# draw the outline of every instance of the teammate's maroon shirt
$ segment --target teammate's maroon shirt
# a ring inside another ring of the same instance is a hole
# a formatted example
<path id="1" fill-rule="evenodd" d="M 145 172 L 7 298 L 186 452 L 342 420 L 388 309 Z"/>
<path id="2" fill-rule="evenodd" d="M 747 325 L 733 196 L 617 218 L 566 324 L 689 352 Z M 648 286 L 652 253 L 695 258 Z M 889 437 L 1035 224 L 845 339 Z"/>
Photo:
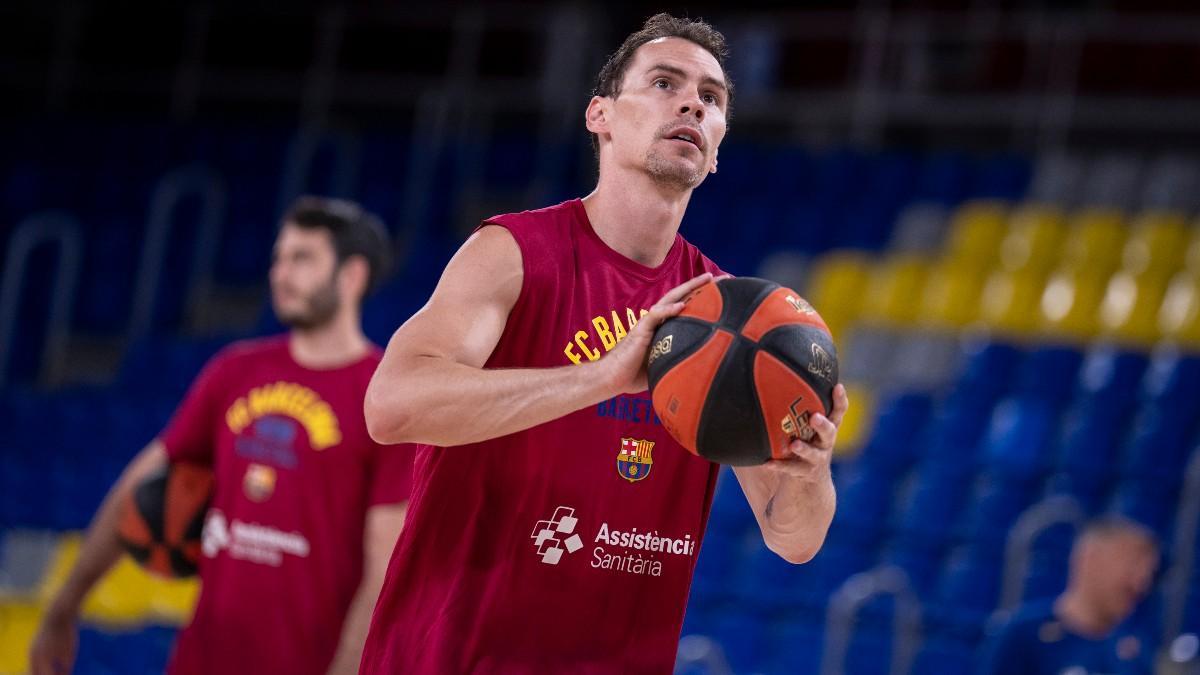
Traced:
<path id="1" fill-rule="evenodd" d="M 366 387 L 382 355 L 377 347 L 356 363 L 333 369 L 312 371 L 292 359 L 286 337 L 236 343 L 208 362 L 161 437 L 171 461 L 190 461 L 213 466 L 215 478 L 213 503 L 206 520 L 199 573 L 202 587 L 194 617 L 180 635 L 168 670 L 175 675 L 275 673 L 324 675 L 337 649 L 344 619 L 362 575 L 365 513 L 370 505 L 402 502 L 410 493 L 413 456 L 411 446 L 380 447 L 368 437 L 362 410 Z"/>
<path id="2" fill-rule="evenodd" d="M 652 410 L 648 393 L 618 397 L 516 434 L 462 447 L 419 447 L 408 521 L 392 559 L 364 651 L 362 673 L 570 672 L 575 673 L 671 672 L 688 591 L 715 484 L 718 467 L 687 452 L 670 437 Z M 581 201 L 573 200 L 551 208 L 496 217 L 486 222 L 507 227 L 520 247 L 524 270 L 523 288 L 486 368 L 555 367 L 598 360 L 670 289 L 716 266 L 679 235 L 662 265 L 651 269 L 626 258 L 604 244 L 592 229 Z"/>

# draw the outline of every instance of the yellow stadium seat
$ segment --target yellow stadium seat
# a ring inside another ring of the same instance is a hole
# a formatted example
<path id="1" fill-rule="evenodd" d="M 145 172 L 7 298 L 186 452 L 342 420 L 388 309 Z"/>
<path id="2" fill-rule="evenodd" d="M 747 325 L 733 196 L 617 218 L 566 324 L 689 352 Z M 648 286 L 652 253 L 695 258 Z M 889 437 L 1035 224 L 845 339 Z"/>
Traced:
<path id="1" fill-rule="evenodd" d="M 1200 273 L 1200 219 L 1192 224 L 1192 234 L 1185 256 L 1185 266 L 1193 272 Z"/>
<path id="2" fill-rule="evenodd" d="M 30 602 L 0 602 L 0 675 L 15 675 L 29 671 L 28 652 L 41 617 L 41 608 L 38 604 Z"/>
<path id="3" fill-rule="evenodd" d="M 1020 336 L 1032 335 L 1041 324 L 1039 308 L 1045 282 L 1042 271 L 1027 268 L 1020 271 L 995 271 L 987 281 L 982 292 L 980 314 L 984 323 L 999 333 Z"/>
<path id="4" fill-rule="evenodd" d="M 1065 266 L 1050 277 L 1043 290 L 1039 307 L 1040 327 L 1048 333 L 1076 341 L 1087 341 L 1097 336 L 1101 330 L 1098 318 L 1100 304 L 1104 297 L 1108 279 L 1107 275 L 1084 268 Z"/>
<path id="5" fill-rule="evenodd" d="M 1066 221 L 1062 212 L 1054 207 L 1026 204 L 1015 209 L 1009 219 L 1008 231 L 1002 242 L 1000 252 L 1000 266 L 1011 273 L 1031 268 L 1044 273 L 1057 264 L 1066 231 Z"/>
<path id="6" fill-rule="evenodd" d="M 909 254 L 897 254 L 884 259 L 871 274 L 861 306 L 860 313 L 862 321 L 897 327 L 913 325 L 918 319 L 919 303 L 929 265 L 925 259 Z"/>
<path id="7" fill-rule="evenodd" d="M 128 556 L 123 556 L 117 564 L 88 595 L 83 605 L 82 614 L 84 618 L 94 623 L 105 625 L 129 625 L 149 622 L 152 617 L 151 589 L 154 580 Z"/>
<path id="8" fill-rule="evenodd" d="M 815 262 L 804 295 L 825 321 L 834 336 L 844 335 L 858 316 L 861 299 L 869 278 L 869 259 L 865 254 L 855 251 L 833 251 L 822 256 Z"/>
<path id="9" fill-rule="evenodd" d="M 1172 280 L 1167 289 L 1159 314 L 1159 327 L 1163 335 L 1170 338 L 1182 346 L 1200 350 L 1200 272 L 1190 269 L 1185 269 L 1178 273 Z"/>
<path id="10" fill-rule="evenodd" d="M 1109 280 L 1100 309 L 1100 322 L 1104 331 L 1121 342 L 1139 346 L 1151 346 L 1161 338 L 1159 312 L 1166 289 L 1165 280 L 1153 270 L 1137 275 L 1128 270 L 1122 269 Z"/>
<path id="11" fill-rule="evenodd" d="M 944 329 L 962 329 L 974 323 L 979 318 L 979 302 L 986 271 L 968 262 L 960 262 L 951 259 L 941 261 L 931 269 L 921 299 L 920 315 L 922 322 L 934 327 Z"/>
<path id="12" fill-rule="evenodd" d="M 1169 277 L 1182 265 L 1191 233 L 1186 220 L 1181 214 L 1170 212 L 1149 212 L 1139 215 L 1133 222 L 1122 255 L 1124 268 L 1136 276 L 1152 272 L 1162 277 Z"/>
<path id="13" fill-rule="evenodd" d="M 183 625 L 190 619 L 199 587 L 197 580 L 170 580 L 158 578 L 146 572 L 128 556 L 123 556 L 109 573 L 102 579 L 85 599 L 82 610 L 83 618 L 92 622 L 107 625 L 129 625 L 156 622 Z M 43 603 L 48 601 L 61 586 L 78 556 L 81 539 L 79 534 L 68 534 L 63 537 L 38 591 L 38 596 Z"/>
<path id="14" fill-rule="evenodd" d="M 76 533 L 69 533 L 61 537 L 37 591 L 37 597 L 43 602 L 49 602 L 53 596 L 62 585 L 77 558 L 82 537 Z"/>
<path id="15" fill-rule="evenodd" d="M 845 383 L 850 405 L 839 429 L 835 452 L 835 457 L 844 458 L 856 455 L 868 438 L 874 423 L 875 409 L 875 402 L 869 388 L 852 383 Z"/>
<path id="16" fill-rule="evenodd" d="M 200 588 L 199 580 L 193 579 L 171 580 L 154 578 L 150 593 L 150 612 L 157 623 L 170 625 L 183 626 L 190 622 L 193 613 Z"/>
<path id="17" fill-rule="evenodd" d="M 980 200 L 969 202 L 958 208 L 952 216 L 948 241 L 945 256 L 960 262 L 972 264 L 985 268 L 990 268 L 998 255 L 999 248 L 1007 229 L 1006 219 L 1008 214 L 1006 205 L 1000 201 Z"/>
<path id="18" fill-rule="evenodd" d="M 1087 269 L 1106 277 L 1115 270 L 1119 262 L 1121 250 L 1126 238 L 1127 230 L 1123 216 L 1118 210 L 1088 209 L 1075 214 L 1071 219 L 1063 249 L 1063 265 L 1073 269 Z"/>

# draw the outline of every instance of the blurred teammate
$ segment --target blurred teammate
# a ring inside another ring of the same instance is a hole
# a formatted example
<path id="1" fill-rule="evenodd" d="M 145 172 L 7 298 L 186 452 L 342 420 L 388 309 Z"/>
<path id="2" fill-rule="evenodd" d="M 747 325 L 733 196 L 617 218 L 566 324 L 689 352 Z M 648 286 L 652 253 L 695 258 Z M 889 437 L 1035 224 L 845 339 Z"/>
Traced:
<path id="1" fill-rule="evenodd" d="M 710 280 L 719 268 L 677 233 L 692 191 L 716 166 L 733 91 L 723 68 L 724 38 L 705 23 L 657 15 L 624 42 L 602 69 L 585 117 L 598 151 L 599 181 L 591 195 L 543 209 L 495 217 L 485 222 L 451 260 L 428 304 L 397 331 L 367 392 L 367 426 L 378 442 L 420 442 L 409 520 L 389 568 L 362 660 L 364 673 L 671 672 L 689 587 L 719 468 L 681 448 L 663 429 L 650 404 L 644 366 L 655 327 L 681 310 L 687 293 Z M 847 401 L 839 386 L 831 419 L 816 414 L 814 444 L 794 443 L 795 458 L 735 471 L 769 547 L 792 562 L 808 561 L 820 547 L 835 509 L 829 457 Z M 640 464 L 631 479 L 628 462 Z"/>
<path id="2" fill-rule="evenodd" d="M 404 520 L 413 460 L 411 448 L 379 446 L 368 435 L 361 410 L 364 393 L 382 352 L 361 333 L 360 303 L 386 270 L 389 245 L 380 221 L 351 202 L 303 197 L 285 215 L 274 248 L 269 278 L 274 312 L 290 330 L 285 336 L 235 343 L 212 359 L 194 382 L 166 429 L 131 462 L 101 507 L 87 535 L 78 562 L 50 606 L 31 650 L 34 675 L 70 672 L 77 644 L 76 621 L 84 596 L 122 554 L 115 532 L 120 502 L 143 477 L 168 462 L 184 460 L 213 466 L 215 478 L 214 497 L 205 525 L 199 576 L 203 584 L 193 620 L 180 634 L 168 671 L 173 674 L 354 673 L 388 558 Z"/>
<path id="3" fill-rule="evenodd" d="M 1154 536 L 1140 525 L 1118 517 L 1106 517 L 1088 526 L 1077 538 L 1071 554 L 1068 587 L 1057 599 L 1033 603 L 1021 608 L 997 630 L 985 646 L 980 671 L 984 675 L 1059 675 L 1065 673 L 1084 675 L 1092 673 L 1117 674 L 1150 673 L 1153 658 L 1134 635 L 1122 635 L 1116 629 L 1133 611 L 1150 588 L 1159 560 L 1158 545 Z"/>

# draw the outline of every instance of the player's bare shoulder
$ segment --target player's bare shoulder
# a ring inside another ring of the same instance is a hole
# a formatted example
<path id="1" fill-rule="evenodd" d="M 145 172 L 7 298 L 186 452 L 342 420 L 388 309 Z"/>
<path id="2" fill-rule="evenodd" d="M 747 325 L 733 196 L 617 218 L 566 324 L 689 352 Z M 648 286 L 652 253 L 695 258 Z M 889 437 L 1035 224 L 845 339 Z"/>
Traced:
<path id="1" fill-rule="evenodd" d="M 480 303 L 503 307 L 506 312 L 514 306 L 519 297 L 524 279 L 524 268 L 521 250 L 511 232 L 503 226 L 486 223 L 467 239 L 447 265 L 432 301 L 436 303 L 440 299 L 469 297 Z"/>

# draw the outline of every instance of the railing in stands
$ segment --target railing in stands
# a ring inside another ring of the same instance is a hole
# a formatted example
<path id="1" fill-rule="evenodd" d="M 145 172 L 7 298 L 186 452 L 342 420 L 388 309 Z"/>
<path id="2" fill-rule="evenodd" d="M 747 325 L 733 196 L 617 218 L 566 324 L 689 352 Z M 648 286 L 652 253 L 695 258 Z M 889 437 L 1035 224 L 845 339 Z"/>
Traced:
<path id="1" fill-rule="evenodd" d="M 1070 524 L 1077 528 L 1083 524 L 1086 514 L 1076 499 L 1062 495 L 1053 495 L 1031 506 L 1023 512 L 1009 532 L 1006 543 L 1003 582 L 1000 599 L 999 611 L 1012 610 L 1020 603 L 1029 566 L 1030 551 L 1036 537 L 1050 527 L 1061 524 Z"/>
<path id="2" fill-rule="evenodd" d="M 12 234 L 4 264 L 3 280 L 0 284 L 0 384 L 6 384 L 13 347 L 28 262 L 32 254 L 43 244 L 58 244 L 59 254 L 46 329 L 46 336 L 37 378 L 42 384 L 54 384 L 63 375 L 60 371 L 67 342 L 71 314 L 78 280 L 83 243 L 80 225 L 74 217 L 64 211 L 48 211 L 31 215 L 19 223 Z"/>
<path id="3" fill-rule="evenodd" d="M 149 332 L 153 322 L 161 275 L 175 221 L 176 209 L 185 198 L 194 195 L 201 200 L 199 217 L 187 287 L 185 291 L 186 307 L 194 307 L 204 298 L 211 287 L 213 269 L 221 229 L 225 221 L 228 193 L 224 178 L 206 165 L 196 164 L 170 171 L 160 179 L 152 195 L 141 257 L 139 265 L 130 321 L 126 336 L 127 344 L 132 344 Z"/>
<path id="4" fill-rule="evenodd" d="M 892 595 L 895 601 L 892 620 L 893 634 L 889 674 L 894 675 L 905 675 L 909 672 L 923 638 L 923 628 L 920 602 L 905 572 L 894 565 L 883 565 L 851 577 L 832 595 L 827 612 L 826 623 L 827 632 L 824 644 L 820 671 L 821 675 L 842 675 L 845 671 L 845 662 L 854 630 L 858 612 L 869 601 L 879 595 Z"/>

